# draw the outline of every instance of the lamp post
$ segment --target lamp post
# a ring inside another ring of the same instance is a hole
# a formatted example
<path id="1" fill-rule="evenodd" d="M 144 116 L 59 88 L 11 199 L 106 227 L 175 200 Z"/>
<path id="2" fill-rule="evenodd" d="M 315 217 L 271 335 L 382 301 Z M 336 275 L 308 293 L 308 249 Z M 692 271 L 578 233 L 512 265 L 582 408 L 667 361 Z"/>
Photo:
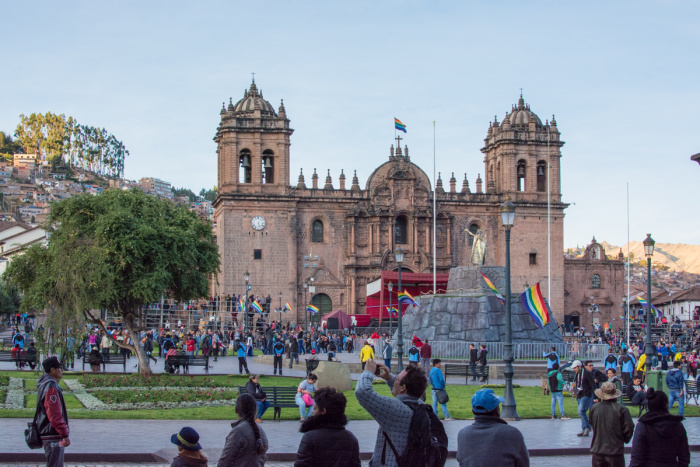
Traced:
<path id="1" fill-rule="evenodd" d="M 506 258 L 506 279 L 505 330 L 504 359 L 505 392 L 504 396 L 505 400 L 502 405 L 502 410 L 501 417 L 506 420 L 520 420 L 513 391 L 513 380 L 514 372 L 513 363 L 514 359 L 512 333 L 511 314 L 511 283 L 510 260 L 510 235 L 514 220 L 515 206 L 510 200 L 506 200 L 500 207 L 502 218 L 502 223 L 505 229 L 505 237 L 506 247 L 505 252 Z"/>
<path id="2" fill-rule="evenodd" d="M 244 335 L 247 331 L 248 323 L 248 294 L 250 274 L 247 270 L 244 274 L 245 286 L 245 296 L 244 311 L 243 309 L 244 315 Z"/>
<path id="3" fill-rule="evenodd" d="M 310 276 L 309 294 L 309 301 L 312 302 L 313 300 L 313 295 L 315 292 L 315 288 L 314 284 L 315 278 L 311 277 Z M 315 313 L 314 315 L 310 317 L 311 326 L 313 327 L 315 319 L 314 320 Z M 306 331 L 308 332 L 308 326 Z M 308 316 L 308 311 L 307 314 Z"/>
<path id="4" fill-rule="evenodd" d="M 305 321 L 304 319 L 305 324 L 305 328 L 304 330 L 306 331 L 308 324 L 307 318 L 308 316 L 308 312 L 306 309 L 308 303 L 307 302 L 307 291 L 308 285 L 306 281 L 303 283 L 304 293 L 304 313 Z"/>
<path id="5" fill-rule="evenodd" d="M 647 257 L 648 281 L 647 286 L 647 296 L 646 325 L 645 348 L 646 362 L 645 360 L 646 374 L 647 376 L 651 368 L 651 364 L 654 353 L 654 349 L 651 340 L 651 308 L 652 304 L 651 297 L 651 260 L 654 250 L 655 241 L 651 237 L 649 233 L 643 242 L 645 254 Z"/>
<path id="6" fill-rule="evenodd" d="M 625 341 L 628 348 L 629 348 L 629 311 L 627 308 L 627 296 L 623 294 L 622 298 L 622 302 L 621 306 L 623 309 L 623 315 L 627 319 L 622 323 L 624 328 L 625 336 Z"/>
<path id="7" fill-rule="evenodd" d="M 389 315 L 389 322 L 390 326 L 389 333 L 390 337 L 392 336 L 391 332 L 392 328 L 392 295 L 391 295 L 393 288 L 393 284 L 394 283 L 390 282 L 388 284 L 388 288 L 390 300 Z"/>
<path id="8" fill-rule="evenodd" d="M 399 301 L 398 306 L 398 341 L 397 339 L 398 357 L 397 370 L 399 374 L 403 370 L 403 363 L 402 359 L 403 355 L 403 336 L 402 319 L 401 304 Z M 404 250 L 400 247 L 395 248 L 395 256 L 398 267 L 398 291 L 401 292 L 402 285 L 401 282 L 401 267 L 404 257 Z"/>

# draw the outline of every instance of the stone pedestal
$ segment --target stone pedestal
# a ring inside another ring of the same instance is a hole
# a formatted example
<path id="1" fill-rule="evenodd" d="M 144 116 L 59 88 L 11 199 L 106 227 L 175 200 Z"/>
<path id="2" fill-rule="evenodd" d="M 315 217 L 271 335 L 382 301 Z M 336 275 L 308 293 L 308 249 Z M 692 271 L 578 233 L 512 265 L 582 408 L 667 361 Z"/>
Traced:
<path id="1" fill-rule="evenodd" d="M 350 369 L 347 365 L 341 362 L 335 362 L 322 360 L 318 362 L 318 367 L 313 372 L 319 377 L 316 385 L 318 388 L 325 387 L 331 387 L 337 390 L 352 390 L 352 383 Z"/>
<path id="2" fill-rule="evenodd" d="M 481 276 L 480 271 L 484 273 L 494 284 L 499 291 L 505 293 L 505 268 L 498 266 L 462 266 L 450 270 L 446 294 L 416 298 L 421 308 L 409 307 L 403 317 L 404 340 L 410 344 L 410 336 L 415 335 L 423 339 L 442 341 L 461 341 L 478 344 L 488 342 L 503 342 L 505 338 L 505 307 L 488 287 Z M 513 343 L 559 343 L 563 342 L 560 332 L 554 319 L 542 329 L 537 326 L 521 303 L 519 291 L 513 290 L 511 302 Z"/>

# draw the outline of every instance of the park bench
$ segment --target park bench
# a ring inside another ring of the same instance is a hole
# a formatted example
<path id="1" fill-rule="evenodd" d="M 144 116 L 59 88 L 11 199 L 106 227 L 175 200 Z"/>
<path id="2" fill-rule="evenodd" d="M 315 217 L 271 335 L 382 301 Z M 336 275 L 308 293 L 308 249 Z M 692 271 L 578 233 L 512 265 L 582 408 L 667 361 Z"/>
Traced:
<path id="1" fill-rule="evenodd" d="M 267 395 L 267 400 L 272 408 L 274 409 L 273 420 L 281 421 L 281 408 L 298 408 L 295 399 L 297 392 L 297 387 L 283 387 L 271 386 L 269 387 L 260 387 Z M 238 390 L 239 394 L 245 394 L 246 390 L 245 386 L 238 386 Z"/>
<path id="2" fill-rule="evenodd" d="M 99 364 L 102 365 L 103 372 L 107 371 L 106 370 L 106 365 L 122 365 L 124 374 L 126 371 L 126 357 L 123 355 L 107 355 L 99 354 Z M 85 364 L 90 364 L 90 354 L 84 354 L 82 359 L 83 371 L 85 371 Z"/>
<path id="3" fill-rule="evenodd" d="M 622 394 L 618 400 L 618 404 L 619 403 L 627 407 L 638 407 L 639 411 L 637 417 L 640 417 L 643 413 L 643 412 L 649 410 L 645 405 L 632 403 L 627 395 L 626 390 L 626 385 L 620 385 L 619 388 L 621 390 Z"/>
<path id="4" fill-rule="evenodd" d="M 0 362 L 11 362 L 15 363 L 18 367 L 20 369 L 27 364 L 37 365 L 39 358 L 38 353 L 34 354 L 28 354 L 27 352 L 23 351 L 14 357 L 12 355 L 11 351 L 0 351 Z"/>
<path id="5" fill-rule="evenodd" d="M 2 347 L 4 348 L 8 348 L 10 349 L 14 347 L 14 345 L 11 338 L 7 337 L 9 338 L 2 338 Z M 24 339 L 24 350 L 26 350 L 34 340 L 26 337 Z"/>
<path id="6" fill-rule="evenodd" d="M 697 381 L 689 379 L 685 381 L 685 387 L 686 405 L 692 398 L 697 406 L 698 403 L 698 398 L 700 397 L 700 393 L 698 391 Z"/>
<path id="7" fill-rule="evenodd" d="M 189 366 L 198 367 L 205 367 L 205 374 L 209 375 L 209 357 L 207 356 L 176 355 L 168 358 L 167 363 L 179 367 L 183 367 L 183 374 L 189 374 Z"/>
<path id="8" fill-rule="evenodd" d="M 467 386 L 469 383 L 469 377 L 476 377 L 479 383 L 481 379 L 486 379 L 486 384 L 488 384 L 489 376 L 489 366 L 477 365 L 474 372 L 470 365 L 456 364 L 445 364 L 445 377 L 454 376 L 464 376 Z"/>

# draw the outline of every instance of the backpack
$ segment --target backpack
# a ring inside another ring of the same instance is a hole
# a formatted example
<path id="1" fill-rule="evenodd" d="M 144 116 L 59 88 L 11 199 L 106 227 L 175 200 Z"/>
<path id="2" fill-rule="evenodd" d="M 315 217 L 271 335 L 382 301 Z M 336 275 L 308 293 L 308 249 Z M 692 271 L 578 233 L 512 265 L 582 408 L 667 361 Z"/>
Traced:
<path id="1" fill-rule="evenodd" d="M 233 345 L 233 351 L 236 352 L 239 350 L 240 346 L 240 341 L 236 340 Z"/>
<path id="2" fill-rule="evenodd" d="M 409 428 L 409 434 L 406 448 L 403 454 L 399 456 L 393 443 L 384 431 L 383 434 L 385 441 L 382 453 L 381 464 L 385 463 L 386 444 L 388 443 L 395 456 L 398 466 L 405 467 L 444 467 L 447 457 L 448 438 L 441 421 L 433 412 L 429 405 L 416 401 L 403 401 L 413 412 Z"/>
<path id="3" fill-rule="evenodd" d="M 558 381 L 557 374 L 560 372 L 556 371 L 558 372 L 551 374 L 548 378 L 549 388 L 550 386 L 550 392 L 560 392 L 562 391 L 558 389 Z"/>

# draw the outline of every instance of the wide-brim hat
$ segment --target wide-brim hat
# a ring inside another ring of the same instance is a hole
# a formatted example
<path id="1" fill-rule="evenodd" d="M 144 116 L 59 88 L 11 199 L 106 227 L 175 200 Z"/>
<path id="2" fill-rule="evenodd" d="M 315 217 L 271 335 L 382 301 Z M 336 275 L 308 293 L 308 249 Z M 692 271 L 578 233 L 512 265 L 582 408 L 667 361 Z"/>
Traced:
<path id="1" fill-rule="evenodd" d="M 616 388 L 614 384 L 610 382 L 606 382 L 602 384 L 601 388 L 595 390 L 595 395 L 601 400 L 611 400 L 619 398 L 622 394 L 622 392 Z"/>
<path id="2" fill-rule="evenodd" d="M 199 439 L 199 435 L 193 428 L 189 427 L 183 427 L 180 432 L 171 436 L 171 441 L 172 443 L 182 447 L 184 449 L 191 451 L 197 451 L 202 449 L 201 445 L 198 443 Z"/>

